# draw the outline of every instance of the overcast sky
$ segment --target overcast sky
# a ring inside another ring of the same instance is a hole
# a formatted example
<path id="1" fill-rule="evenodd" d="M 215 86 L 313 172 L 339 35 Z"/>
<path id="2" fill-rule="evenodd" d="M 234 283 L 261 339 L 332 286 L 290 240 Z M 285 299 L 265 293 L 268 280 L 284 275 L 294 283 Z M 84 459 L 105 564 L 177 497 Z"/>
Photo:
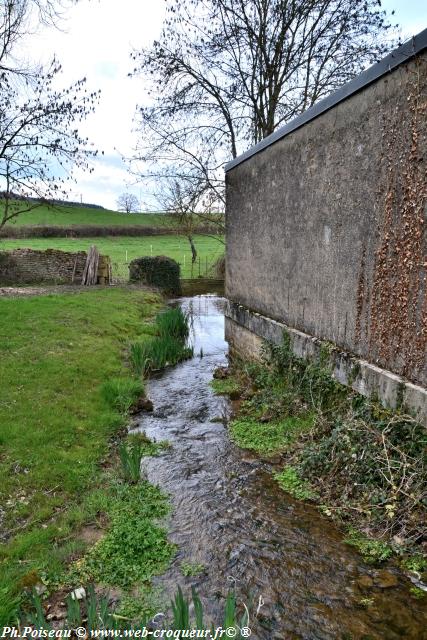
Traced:
<path id="1" fill-rule="evenodd" d="M 61 25 L 61 30 L 45 29 L 31 38 L 31 57 L 46 61 L 56 54 L 64 69 L 62 77 L 65 84 L 86 76 L 89 90 L 101 89 L 101 100 L 95 114 L 88 118 L 82 130 L 105 155 L 95 161 L 95 168 L 92 174 L 76 174 L 78 181 L 69 198 L 98 204 L 115 209 L 118 195 L 127 190 L 145 202 L 150 199 L 142 185 L 135 185 L 120 155 L 129 156 L 137 140 L 132 121 L 137 103 L 142 103 L 147 95 L 141 79 L 126 77 L 132 68 L 130 53 L 134 49 L 147 45 L 159 36 L 164 16 L 164 0 L 82 0 L 69 9 Z M 382 5 L 388 11 L 395 10 L 394 21 L 401 25 L 403 40 L 427 28 L 427 0 L 383 0 Z"/>

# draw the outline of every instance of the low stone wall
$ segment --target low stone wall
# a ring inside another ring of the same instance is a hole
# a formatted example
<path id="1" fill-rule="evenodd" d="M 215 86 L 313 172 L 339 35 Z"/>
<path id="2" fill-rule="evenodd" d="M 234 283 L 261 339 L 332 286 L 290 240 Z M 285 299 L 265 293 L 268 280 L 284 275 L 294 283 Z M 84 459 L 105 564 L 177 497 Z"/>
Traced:
<path id="1" fill-rule="evenodd" d="M 15 249 L 17 250 L 0 252 L 0 285 L 30 284 L 46 282 L 58 284 L 77 284 L 81 283 L 87 256 L 87 252 L 79 252 L 73 253 L 50 249 L 43 251 L 28 249 Z M 105 256 L 100 261 L 98 272 L 103 279 L 105 276 Z M 107 276 L 103 283 L 108 283 L 109 280 Z"/>
<path id="2" fill-rule="evenodd" d="M 423 387 L 413 384 L 401 377 L 326 342 L 248 309 L 241 305 L 228 301 L 225 312 L 225 329 L 226 339 L 229 343 L 231 353 L 247 359 L 260 359 L 263 340 L 268 340 L 276 344 L 281 344 L 284 331 L 289 335 L 292 351 L 300 358 L 320 358 L 322 346 L 327 346 L 332 374 L 337 381 L 368 397 L 374 395 L 387 407 L 391 409 L 405 408 L 427 427 L 427 391 Z"/>
<path id="3" fill-rule="evenodd" d="M 224 280 L 219 278 L 197 278 L 193 279 L 181 279 L 181 285 L 182 295 L 187 296 L 201 295 L 202 294 L 210 293 L 222 296 L 224 295 Z"/>

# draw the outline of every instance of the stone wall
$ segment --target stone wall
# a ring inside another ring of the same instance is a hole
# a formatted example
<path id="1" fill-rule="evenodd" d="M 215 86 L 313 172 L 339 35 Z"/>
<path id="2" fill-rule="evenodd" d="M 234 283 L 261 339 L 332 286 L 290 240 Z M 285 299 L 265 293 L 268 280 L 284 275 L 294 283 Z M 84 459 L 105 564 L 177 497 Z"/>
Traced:
<path id="1" fill-rule="evenodd" d="M 86 252 L 69 253 L 53 249 L 49 249 L 45 251 L 40 251 L 29 249 L 15 249 L 17 250 L 0 252 L 0 284 L 6 285 L 27 284 L 46 282 L 61 284 L 81 283 L 87 256 Z"/>
<path id="2" fill-rule="evenodd" d="M 357 91 L 285 135 L 276 138 L 259 151 L 232 164 L 226 174 L 227 202 L 226 216 L 227 252 L 226 295 L 232 302 L 312 336 L 334 343 L 344 350 L 423 387 L 427 387 L 427 297 L 426 293 L 427 241 L 427 52 L 423 50 Z"/>

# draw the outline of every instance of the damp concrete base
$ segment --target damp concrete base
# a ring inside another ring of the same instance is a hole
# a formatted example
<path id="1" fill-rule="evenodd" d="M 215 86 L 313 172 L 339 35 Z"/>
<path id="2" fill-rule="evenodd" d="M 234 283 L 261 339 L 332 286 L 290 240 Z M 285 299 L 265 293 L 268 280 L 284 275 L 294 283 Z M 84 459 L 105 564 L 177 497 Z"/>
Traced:
<path id="1" fill-rule="evenodd" d="M 406 380 L 399 376 L 355 356 L 319 339 L 255 312 L 228 300 L 225 311 L 225 335 L 230 347 L 230 352 L 247 359 L 260 359 L 263 341 L 267 340 L 279 345 L 283 338 L 283 331 L 289 335 L 292 349 L 295 355 L 305 358 L 315 358 L 327 353 L 333 375 L 337 381 L 368 397 L 373 396 L 377 397 L 385 407 L 392 409 L 403 408 L 427 427 L 427 390 Z"/>

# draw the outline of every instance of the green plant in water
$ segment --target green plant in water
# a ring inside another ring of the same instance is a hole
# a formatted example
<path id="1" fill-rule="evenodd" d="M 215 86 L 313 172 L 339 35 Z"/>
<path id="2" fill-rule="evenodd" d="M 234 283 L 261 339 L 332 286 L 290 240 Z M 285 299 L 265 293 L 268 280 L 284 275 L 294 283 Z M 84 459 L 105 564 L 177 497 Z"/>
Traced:
<path id="1" fill-rule="evenodd" d="M 276 480 L 281 488 L 290 494 L 295 498 L 301 500 L 305 500 L 314 499 L 318 497 L 315 491 L 310 487 L 309 483 L 299 477 L 298 472 L 292 466 L 286 466 L 282 472 L 273 474 Z"/>
<path id="2" fill-rule="evenodd" d="M 142 442 L 134 438 L 130 443 L 122 443 L 119 447 L 119 454 L 123 476 L 126 481 L 133 484 L 139 482 L 141 475 L 141 461 L 144 454 L 144 450 Z"/>
<path id="3" fill-rule="evenodd" d="M 156 318 L 156 323 L 159 336 L 164 337 L 173 337 L 183 342 L 189 337 L 189 326 L 188 317 L 179 306 L 175 308 L 172 308 L 158 314 Z"/>
<path id="4" fill-rule="evenodd" d="M 426 597 L 426 592 L 422 589 L 418 587 L 414 586 L 413 585 L 410 589 L 410 593 L 417 599 L 422 599 Z"/>
<path id="5" fill-rule="evenodd" d="M 359 551 L 366 562 L 374 564 L 383 562 L 392 556 L 392 548 L 383 541 L 370 539 L 363 535 L 359 532 L 352 528 L 350 528 L 344 542 L 354 547 Z"/>
<path id="6" fill-rule="evenodd" d="M 98 596 L 92 584 L 88 589 L 87 599 L 83 601 L 67 599 L 67 614 L 63 624 L 62 629 L 78 626 L 86 630 L 87 634 L 96 629 L 114 630 L 139 629 L 147 625 L 150 617 L 157 610 L 162 609 L 164 605 L 160 603 L 159 599 L 151 594 L 150 598 L 154 597 L 153 605 L 139 607 L 133 597 L 125 595 L 118 610 L 110 603 L 108 598 Z M 179 586 L 172 602 L 172 613 L 173 617 L 171 621 L 165 620 L 162 626 L 165 631 L 184 631 L 182 635 L 172 634 L 174 638 L 196 637 L 195 630 L 205 631 L 209 626 L 204 619 L 203 605 L 193 585 L 191 592 L 191 604 Z M 246 606 L 243 614 L 239 617 L 237 613 L 236 599 L 234 594 L 229 592 L 225 601 L 223 619 L 216 624 L 224 629 L 233 630 L 233 635 L 227 632 L 227 637 L 233 637 L 239 640 L 247 637 L 246 629 L 249 623 L 249 613 Z M 31 601 L 31 610 L 27 615 L 20 618 L 20 624 L 24 625 L 28 621 L 38 629 L 49 631 L 53 627 L 46 621 L 40 597 L 35 593 Z M 212 636 L 216 626 L 212 623 Z M 193 615 L 189 612 L 193 609 Z"/>
<path id="7" fill-rule="evenodd" d="M 144 386 L 143 381 L 128 377 L 126 378 L 113 378 L 104 382 L 101 388 L 101 392 L 102 396 L 109 406 L 122 414 L 126 414 L 139 397 L 141 397 L 144 393 Z"/>
<path id="8" fill-rule="evenodd" d="M 192 587 L 192 599 L 194 611 L 194 623 L 192 623 L 190 616 L 190 603 L 188 599 L 184 597 L 181 588 L 179 587 L 172 603 L 173 620 L 172 626 L 174 630 L 185 630 L 195 629 L 202 630 L 207 628 L 204 619 L 203 605 L 194 587 Z M 241 630 L 248 627 L 248 612 L 245 607 L 245 613 L 238 620 L 235 594 L 229 592 L 225 601 L 224 618 L 222 625 L 223 629 L 234 629 L 235 633 L 226 636 L 240 639 L 248 636 L 242 634 Z"/>
<path id="9" fill-rule="evenodd" d="M 140 374 L 146 373 L 151 370 L 161 369 L 169 365 L 173 365 L 183 360 L 193 356 L 193 349 L 184 345 L 181 341 L 169 336 L 150 339 L 143 343 L 134 343 L 131 347 L 131 361 L 136 372 Z"/>
<path id="10" fill-rule="evenodd" d="M 155 456 L 166 449 L 171 448 L 171 444 L 165 440 L 157 442 L 149 439 L 145 433 L 141 432 L 136 432 L 130 434 L 127 439 L 128 445 L 132 448 L 135 444 L 139 449 L 142 457 L 149 456 Z"/>
<path id="11" fill-rule="evenodd" d="M 364 597 L 359 600 L 359 604 L 362 606 L 367 608 L 372 606 L 374 603 L 374 598 Z"/>
<path id="12" fill-rule="evenodd" d="M 204 564 L 200 563 L 194 563 L 183 561 L 180 566 L 181 572 L 183 576 L 188 577 L 192 577 L 197 576 L 203 573 L 206 568 Z"/>

